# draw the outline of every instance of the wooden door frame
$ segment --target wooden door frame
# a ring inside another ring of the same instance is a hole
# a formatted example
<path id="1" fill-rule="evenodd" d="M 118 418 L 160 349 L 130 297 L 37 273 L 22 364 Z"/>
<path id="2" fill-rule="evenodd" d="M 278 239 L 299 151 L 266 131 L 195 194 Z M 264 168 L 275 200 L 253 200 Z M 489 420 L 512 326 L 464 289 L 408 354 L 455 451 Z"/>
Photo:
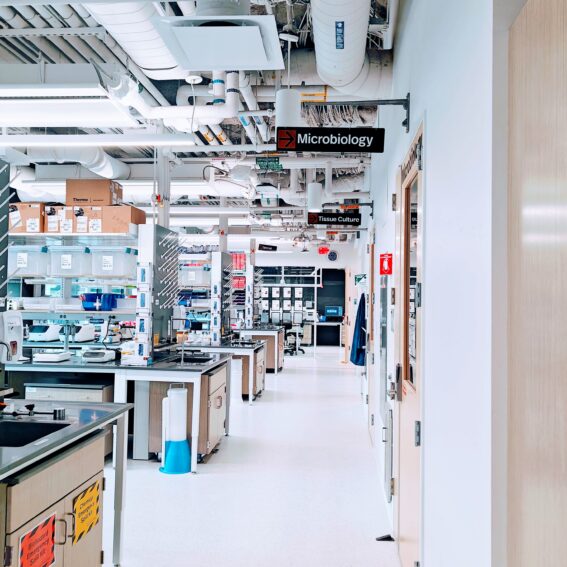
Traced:
<path id="1" fill-rule="evenodd" d="M 402 384 L 415 389 L 408 379 L 408 327 L 406 323 L 409 315 L 409 285 L 405 285 L 408 280 L 409 257 L 406 258 L 407 242 L 410 217 L 406 210 L 408 204 L 407 193 L 417 179 L 418 183 L 418 207 L 419 215 L 417 261 L 420 283 L 423 283 L 424 205 L 424 178 L 422 168 L 422 156 L 424 133 L 424 128 L 421 124 L 397 173 L 395 211 L 396 215 L 395 228 L 394 286 L 395 292 L 394 331 L 394 352 L 395 366 L 402 364 Z M 399 550 L 400 520 L 400 502 L 399 498 L 401 423 L 400 402 L 394 404 L 394 462 L 393 466 L 395 485 L 393 501 L 394 534 Z M 419 395 L 419 418 L 423 423 L 423 312 L 420 312 L 419 323 L 416 319 L 416 350 L 417 384 Z M 420 452 L 419 517 L 419 554 L 422 555 L 423 537 L 423 456 Z"/>

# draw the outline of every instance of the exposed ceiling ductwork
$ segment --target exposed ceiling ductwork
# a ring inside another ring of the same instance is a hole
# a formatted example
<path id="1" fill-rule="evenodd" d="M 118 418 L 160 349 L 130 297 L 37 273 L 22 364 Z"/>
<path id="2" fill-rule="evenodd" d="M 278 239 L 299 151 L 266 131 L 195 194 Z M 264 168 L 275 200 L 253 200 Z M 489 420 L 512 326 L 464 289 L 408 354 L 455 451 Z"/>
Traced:
<path id="1" fill-rule="evenodd" d="M 165 44 L 153 21 L 158 15 L 153 4 L 148 2 L 116 2 L 114 3 L 100 3 L 84 4 L 85 7 L 96 20 L 101 25 L 108 31 L 149 78 L 159 80 L 184 78 L 187 74 L 185 70 L 181 69 L 170 50 Z"/>
<path id="2" fill-rule="evenodd" d="M 35 163 L 78 163 L 99 176 L 110 179 L 121 180 L 129 179 L 130 173 L 130 167 L 123 162 L 109 155 L 99 148 L 90 148 L 29 148 L 27 154 L 30 160 Z"/>
<path id="3" fill-rule="evenodd" d="M 346 94 L 354 94 L 363 98 L 373 99 L 391 95 L 392 75 L 392 67 L 387 65 L 387 61 L 380 59 L 377 65 L 371 65 L 366 53 L 366 42 L 369 26 L 370 0 L 311 0 L 312 16 L 317 68 L 318 73 L 323 82 Z"/>

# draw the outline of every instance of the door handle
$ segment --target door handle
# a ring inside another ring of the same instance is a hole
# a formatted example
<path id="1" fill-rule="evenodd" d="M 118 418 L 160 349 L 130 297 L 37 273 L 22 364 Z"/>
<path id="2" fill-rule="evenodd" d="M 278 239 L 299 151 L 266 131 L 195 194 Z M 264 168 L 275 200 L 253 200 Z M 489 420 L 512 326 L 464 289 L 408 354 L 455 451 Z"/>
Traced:
<path id="1" fill-rule="evenodd" d="M 69 516 L 70 516 L 72 520 L 72 524 L 71 533 L 68 537 L 73 538 L 75 537 L 76 529 L 76 517 L 75 513 L 71 513 L 73 512 L 65 514 Z"/>
<path id="2" fill-rule="evenodd" d="M 382 427 L 382 441 L 383 443 L 387 443 L 387 434 L 388 428 L 386 427 Z"/>
<path id="3" fill-rule="evenodd" d="M 397 363 L 396 367 L 396 371 L 395 390 L 396 394 L 394 399 L 399 402 L 403 401 L 402 390 L 402 365 Z"/>
<path id="4" fill-rule="evenodd" d="M 55 541 L 55 544 L 63 546 L 66 545 L 68 537 L 68 527 L 67 523 L 65 519 L 56 519 L 56 522 L 60 522 L 63 523 L 64 527 L 64 532 L 63 541 L 61 542 Z"/>
<path id="5" fill-rule="evenodd" d="M 396 400 L 397 394 L 397 390 L 396 385 L 394 382 L 390 382 L 388 392 L 387 392 L 389 399 L 393 401 Z"/>
<path id="6" fill-rule="evenodd" d="M 215 402 L 216 402 L 215 405 L 216 409 L 221 409 L 223 405 L 223 400 L 222 396 L 217 396 Z"/>

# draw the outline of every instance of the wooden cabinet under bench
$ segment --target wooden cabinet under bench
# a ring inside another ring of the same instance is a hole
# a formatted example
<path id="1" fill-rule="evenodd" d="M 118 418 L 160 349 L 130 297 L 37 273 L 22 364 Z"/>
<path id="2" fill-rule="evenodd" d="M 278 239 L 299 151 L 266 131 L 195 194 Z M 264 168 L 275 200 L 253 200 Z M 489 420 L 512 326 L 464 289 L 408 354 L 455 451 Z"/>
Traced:
<path id="1" fill-rule="evenodd" d="M 17 567 L 21 565 L 55 565 L 59 567 L 99 567 L 103 562 L 102 542 L 103 476 L 105 445 L 104 434 L 101 433 L 85 440 L 56 456 L 0 482 L 0 529 L 5 567 Z"/>
<path id="2" fill-rule="evenodd" d="M 217 447 L 225 433 L 226 407 L 227 365 L 213 369 L 210 373 L 202 374 L 201 385 L 201 404 L 198 449 L 198 453 L 203 456 L 210 454 Z M 166 397 L 169 384 L 156 382 L 151 382 L 150 387 L 149 430 L 149 453 L 162 453 L 162 399 Z M 192 429 L 192 419 L 193 385 L 188 383 L 187 436 L 190 440 Z"/>

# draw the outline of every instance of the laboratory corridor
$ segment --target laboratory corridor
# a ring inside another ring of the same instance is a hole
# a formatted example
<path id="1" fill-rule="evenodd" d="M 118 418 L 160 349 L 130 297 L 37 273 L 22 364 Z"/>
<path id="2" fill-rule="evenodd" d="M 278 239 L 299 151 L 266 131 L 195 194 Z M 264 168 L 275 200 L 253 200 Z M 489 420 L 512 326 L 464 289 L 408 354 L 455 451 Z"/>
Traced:
<path id="1" fill-rule="evenodd" d="M 242 404 L 232 406 L 231 435 L 221 442 L 222 450 L 196 475 L 167 476 L 155 474 L 155 463 L 133 461 L 129 467 L 125 542 L 126 566 L 147 565 L 177 567 L 212 565 L 231 567 L 266 565 L 273 567 L 306 567 L 315 565 L 329 567 L 399 567 L 395 543 L 376 542 L 376 537 L 389 532 L 389 521 L 368 432 L 359 376 L 353 365 L 340 363 L 342 350 L 318 347 L 315 358 L 310 350 L 303 356 L 287 358 L 285 372 L 267 377 L 267 386 L 261 401 L 252 407 Z M 112 507 L 112 474 L 108 474 L 109 483 L 104 504 Z M 109 522 L 105 527 L 105 544 L 110 547 L 113 525 Z"/>

